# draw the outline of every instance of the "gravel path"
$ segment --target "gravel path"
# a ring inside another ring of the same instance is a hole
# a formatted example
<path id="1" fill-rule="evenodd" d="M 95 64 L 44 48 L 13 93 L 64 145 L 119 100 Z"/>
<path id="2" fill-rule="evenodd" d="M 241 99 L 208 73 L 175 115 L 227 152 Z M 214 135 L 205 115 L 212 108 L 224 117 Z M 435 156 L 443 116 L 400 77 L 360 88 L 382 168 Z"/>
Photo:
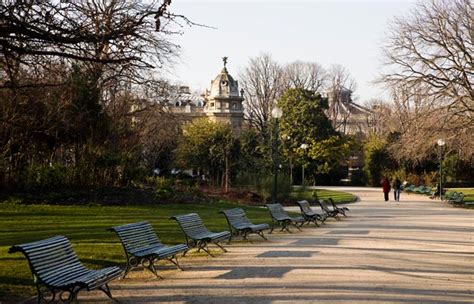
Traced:
<path id="1" fill-rule="evenodd" d="M 360 201 L 350 205 L 349 217 L 338 221 L 331 219 L 321 227 L 305 226 L 302 232 L 286 233 L 275 233 L 269 236 L 269 241 L 261 241 L 254 237 L 254 243 L 238 242 L 228 246 L 229 253 L 218 254 L 215 258 L 192 254 L 181 261 L 186 270 L 181 272 L 171 268 L 160 268 L 164 280 L 153 279 L 147 272 L 135 271 L 129 278 L 111 283 L 111 291 L 119 303 L 222 303 L 227 304 L 260 303 L 474 303 L 474 210 L 459 209 L 416 195 L 402 195 L 401 202 L 382 202 L 383 193 L 378 189 L 344 188 L 360 197 Z M 95 292 L 89 293 L 83 292 L 80 303 L 97 303 L 105 300 L 105 295 Z"/>

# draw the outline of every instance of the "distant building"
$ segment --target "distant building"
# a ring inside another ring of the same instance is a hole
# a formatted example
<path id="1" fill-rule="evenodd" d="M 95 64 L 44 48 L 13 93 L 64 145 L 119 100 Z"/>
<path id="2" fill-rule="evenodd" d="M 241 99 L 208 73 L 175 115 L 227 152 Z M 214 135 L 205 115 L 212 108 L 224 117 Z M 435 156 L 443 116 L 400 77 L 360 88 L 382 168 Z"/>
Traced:
<path id="1" fill-rule="evenodd" d="M 223 57 L 224 67 L 211 83 L 210 88 L 203 94 L 199 96 L 191 93 L 189 87 L 183 86 L 176 88 L 176 92 L 169 98 L 166 108 L 172 113 L 182 113 L 187 115 L 191 118 L 202 117 L 207 117 L 213 121 L 229 123 L 234 130 L 238 132 L 241 128 L 244 120 L 243 95 L 243 91 L 239 91 L 238 82 L 228 72 L 226 67 L 227 61 L 227 57 Z"/>
<path id="2" fill-rule="evenodd" d="M 354 135 L 362 138 L 366 136 L 370 127 L 369 123 L 373 113 L 374 112 L 356 103 L 352 99 L 352 91 L 342 87 L 341 89 L 333 90 L 328 93 L 328 98 L 329 108 L 327 113 L 335 129 L 343 134 Z M 362 153 L 355 153 L 347 159 L 341 162 L 342 167 L 347 168 L 347 178 L 343 180 L 348 182 L 352 181 L 354 174 L 357 174 L 356 171 L 362 170 L 364 160 Z"/>
<path id="3" fill-rule="evenodd" d="M 352 91 L 345 88 L 334 90 L 327 94 L 329 103 L 328 116 L 332 122 L 335 129 L 343 134 L 358 135 L 362 136 L 366 134 L 369 126 L 368 125 L 369 118 L 372 114 L 372 111 L 356 103 L 352 99 Z"/>

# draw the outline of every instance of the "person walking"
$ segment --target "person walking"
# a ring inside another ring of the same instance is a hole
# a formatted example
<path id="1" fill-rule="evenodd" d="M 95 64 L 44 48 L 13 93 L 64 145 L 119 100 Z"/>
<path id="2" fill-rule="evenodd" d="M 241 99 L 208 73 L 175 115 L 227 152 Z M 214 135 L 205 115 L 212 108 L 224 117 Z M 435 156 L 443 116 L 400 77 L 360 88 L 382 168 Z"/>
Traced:
<path id="1" fill-rule="evenodd" d="M 398 202 L 400 201 L 401 186 L 401 182 L 398 177 L 393 182 L 392 186 L 394 190 L 394 200 Z"/>
<path id="2" fill-rule="evenodd" d="M 385 177 L 383 177 L 381 181 L 381 184 L 384 195 L 384 200 L 387 201 L 389 200 L 390 185 L 389 180 Z"/>

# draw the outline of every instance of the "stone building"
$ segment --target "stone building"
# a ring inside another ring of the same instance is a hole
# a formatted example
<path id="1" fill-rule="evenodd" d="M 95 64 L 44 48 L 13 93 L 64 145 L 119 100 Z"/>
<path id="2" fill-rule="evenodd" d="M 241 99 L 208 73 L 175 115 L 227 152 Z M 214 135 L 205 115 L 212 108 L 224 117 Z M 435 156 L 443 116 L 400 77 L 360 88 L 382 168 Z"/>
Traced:
<path id="1" fill-rule="evenodd" d="M 342 88 L 337 90 L 333 90 L 327 94 L 328 98 L 329 107 L 327 114 L 336 130 L 344 134 L 358 136 L 360 139 L 366 136 L 370 127 L 369 122 L 374 112 L 358 104 L 352 100 L 352 91 L 346 88 Z M 353 180 L 354 175 L 359 174 L 358 171 L 362 170 L 364 160 L 363 159 L 363 153 L 353 153 L 348 159 L 341 161 L 341 166 L 347 170 L 347 178 L 342 180 L 349 182 Z"/>
<path id="2" fill-rule="evenodd" d="M 177 88 L 176 93 L 168 100 L 167 109 L 172 113 L 181 113 L 191 118 L 202 117 L 207 117 L 213 121 L 229 123 L 236 133 L 241 129 L 244 120 L 243 95 L 243 91 L 239 91 L 238 82 L 229 73 L 226 66 L 227 62 L 227 57 L 223 57 L 224 66 L 220 73 L 211 81 L 210 88 L 205 91 L 202 95 L 198 96 L 190 92 L 189 87 L 184 86 Z"/>
<path id="3" fill-rule="evenodd" d="M 358 104 L 352 100 L 352 91 L 346 88 L 342 88 L 338 90 L 334 90 L 330 93 L 327 94 L 329 103 L 328 116 L 332 122 L 336 130 L 344 134 L 357 135 L 363 136 L 367 133 L 369 125 L 368 124 L 372 111 Z"/>

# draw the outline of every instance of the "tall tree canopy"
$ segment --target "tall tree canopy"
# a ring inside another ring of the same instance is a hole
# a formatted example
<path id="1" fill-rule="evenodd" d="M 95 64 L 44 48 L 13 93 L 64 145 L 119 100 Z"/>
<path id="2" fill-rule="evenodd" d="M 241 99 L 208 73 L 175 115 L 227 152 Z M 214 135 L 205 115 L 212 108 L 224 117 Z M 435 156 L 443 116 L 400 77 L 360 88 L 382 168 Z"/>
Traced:
<path id="1" fill-rule="evenodd" d="M 237 156 L 232 158 L 232 154 L 238 154 L 238 144 L 234 136 L 231 128 L 229 124 L 211 121 L 207 118 L 200 118 L 194 120 L 183 127 L 183 134 L 179 141 L 178 148 L 176 152 L 177 162 L 182 168 L 187 169 L 192 168 L 196 169 L 202 174 L 207 175 L 215 185 L 221 181 L 223 186 L 229 185 L 230 166 L 237 160 Z"/>
<path id="2" fill-rule="evenodd" d="M 328 107 L 328 101 L 319 94 L 308 90 L 300 89 L 289 89 L 283 94 L 278 103 L 283 112 L 281 123 L 280 132 L 285 140 L 285 152 L 288 157 L 296 157 L 295 160 L 312 169 L 307 173 L 326 173 L 331 169 L 338 165 L 340 161 L 349 156 L 349 142 L 334 130 L 330 121 L 325 113 Z M 308 147 L 305 149 L 300 146 L 305 143 Z"/>

